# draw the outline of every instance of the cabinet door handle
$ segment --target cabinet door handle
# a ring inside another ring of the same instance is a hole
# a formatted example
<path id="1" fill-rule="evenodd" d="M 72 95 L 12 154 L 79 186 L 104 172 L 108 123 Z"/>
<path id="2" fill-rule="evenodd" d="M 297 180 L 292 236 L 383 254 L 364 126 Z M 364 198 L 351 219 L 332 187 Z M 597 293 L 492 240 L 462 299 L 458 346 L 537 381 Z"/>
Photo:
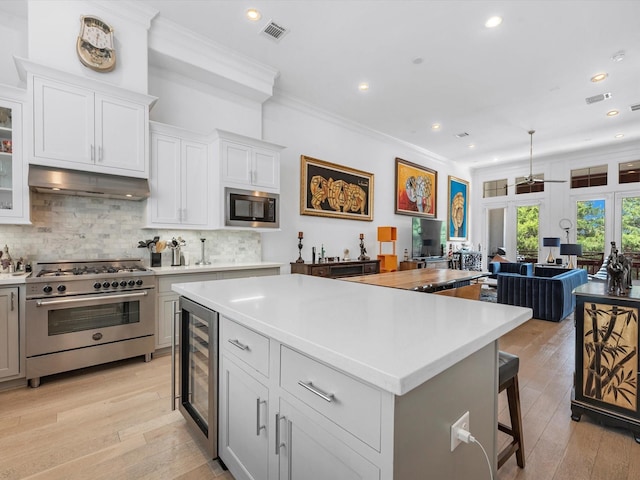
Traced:
<path id="1" fill-rule="evenodd" d="M 176 309 L 178 303 L 174 300 L 173 305 L 172 334 L 171 337 L 171 409 L 175 411 L 175 400 L 179 398 L 176 394 L 176 389 L 175 385 L 176 379 L 176 367 L 175 363 L 176 359 L 176 350 L 177 324 L 180 320 L 181 309 Z"/>
<path id="2" fill-rule="evenodd" d="M 243 350 L 250 351 L 250 350 L 249 346 L 242 343 L 239 340 L 235 339 L 229 339 L 228 342 L 240 349 Z"/>
<path id="3" fill-rule="evenodd" d="M 281 420 L 286 420 L 286 416 L 280 416 L 280 414 L 276 412 L 275 417 L 275 424 L 276 428 L 275 437 L 275 455 L 279 455 L 281 447 L 286 446 L 284 442 L 281 442 L 281 435 L 280 426 Z"/>
<path id="4" fill-rule="evenodd" d="M 95 160 L 95 152 L 94 145 L 92 144 L 90 145 L 90 149 L 91 161 L 94 162 Z"/>
<path id="5" fill-rule="evenodd" d="M 11 292 L 11 311 L 13 311 L 15 307 L 14 306 L 14 300 L 15 296 L 14 292 Z"/>
<path id="6" fill-rule="evenodd" d="M 301 379 L 298 384 L 321 398 L 326 401 L 330 403 L 335 399 L 334 394 L 330 394 L 323 391 L 314 386 L 312 382 L 305 383 Z"/>
<path id="7" fill-rule="evenodd" d="M 102 146 L 99 146 L 98 149 L 98 161 L 101 162 L 102 162 L 103 159 Z"/>
<path id="8" fill-rule="evenodd" d="M 259 436 L 262 429 L 266 429 L 266 425 L 261 425 L 260 419 L 261 417 L 260 412 L 261 414 L 261 404 L 266 404 L 266 400 L 262 400 L 258 397 L 256 400 L 256 435 Z"/>

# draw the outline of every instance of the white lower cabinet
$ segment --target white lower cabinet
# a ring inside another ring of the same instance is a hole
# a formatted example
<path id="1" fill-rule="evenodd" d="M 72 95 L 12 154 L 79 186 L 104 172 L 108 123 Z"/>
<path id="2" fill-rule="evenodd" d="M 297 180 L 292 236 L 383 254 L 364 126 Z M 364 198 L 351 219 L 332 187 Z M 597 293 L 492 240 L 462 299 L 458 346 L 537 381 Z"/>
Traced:
<path id="1" fill-rule="evenodd" d="M 20 359 L 19 344 L 19 324 L 18 287 L 0 288 L 0 378 L 11 377 L 19 374 Z"/>
<path id="2" fill-rule="evenodd" d="M 380 480 L 381 469 L 359 452 L 366 451 L 370 457 L 379 459 L 381 406 L 379 391 L 327 366 L 298 353 L 222 315 L 220 322 L 220 350 L 219 455 L 231 472 L 236 480 L 325 480 L 329 478 L 344 480 Z M 378 448 L 373 448 L 356 437 L 364 437 Z M 345 417 L 357 413 L 355 422 L 345 421 Z M 369 438 L 369 432 L 375 432 L 376 441 Z M 353 411 L 353 407 L 359 407 L 362 413 Z"/>
<path id="3" fill-rule="evenodd" d="M 328 432 L 317 425 L 309 418 L 281 398 L 278 425 L 280 441 L 279 456 L 279 479 L 284 480 L 300 479 L 309 480 L 324 480 L 329 479 L 352 480 L 378 480 L 380 476 L 380 471 L 377 466 L 368 461 Z"/>
<path id="4" fill-rule="evenodd" d="M 228 355 L 223 354 L 220 371 L 220 424 L 219 455 L 225 458 L 228 464 L 234 463 L 233 475 L 236 480 L 259 480 L 268 478 L 269 444 L 268 425 L 269 411 L 268 388 L 243 370 L 232 361 Z"/>

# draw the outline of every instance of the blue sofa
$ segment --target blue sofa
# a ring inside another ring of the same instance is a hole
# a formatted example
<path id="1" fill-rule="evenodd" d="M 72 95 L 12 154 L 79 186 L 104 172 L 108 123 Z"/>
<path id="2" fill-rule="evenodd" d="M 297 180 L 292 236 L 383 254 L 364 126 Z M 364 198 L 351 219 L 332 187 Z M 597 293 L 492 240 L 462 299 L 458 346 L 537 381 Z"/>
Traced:
<path id="1" fill-rule="evenodd" d="M 490 278 L 497 278 L 497 273 L 512 273 L 529 276 L 533 275 L 533 263 L 511 262 L 490 262 L 488 265 L 488 270 L 490 273 Z"/>
<path id="2" fill-rule="evenodd" d="M 588 276 L 586 271 L 581 269 L 554 269 L 541 267 L 536 269 L 533 276 L 529 276 L 511 273 L 499 273 L 497 277 L 497 303 L 533 308 L 533 318 L 559 322 L 575 310 L 575 297 L 571 294 L 574 288 L 588 282 Z"/>

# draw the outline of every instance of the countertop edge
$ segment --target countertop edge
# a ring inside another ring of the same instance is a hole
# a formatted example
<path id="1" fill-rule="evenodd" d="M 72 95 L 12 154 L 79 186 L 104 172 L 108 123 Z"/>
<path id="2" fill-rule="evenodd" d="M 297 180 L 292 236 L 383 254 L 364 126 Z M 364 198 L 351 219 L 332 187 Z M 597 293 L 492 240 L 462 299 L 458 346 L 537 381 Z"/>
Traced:
<path id="1" fill-rule="evenodd" d="M 171 266 L 161 267 L 150 267 L 150 269 L 158 276 L 197 273 L 201 273 L 225 271 L 231 271 L 257 269 L 279 268 L 284 265 L 280 263 L 270 262 L 258 262 L 256 263 L 216 263 L 208 265 Z"/>
<path id="2" fill-rule="evenodd" d="M 262 334 L 357 378 L 396 395 L 402 395 L 429 380 L 480 349 L 497 340 L 503 335 L 532 318 L 532 310 L 528 308 L 508 306 L 513 312 L 513 318 L 488 331 L 467 343 L 404 376 L 400 377 L 379 370 L 372 366 L 357 361 L 305 338 L 298 337 L 290 332 L 261 321 L 243 313 L 213 299 L 199 294 L 189 289 L 190 284 L 174 284 L 172 290 L 216 311 Z M 372 286 L 365 287 L 376 288 Z"/>

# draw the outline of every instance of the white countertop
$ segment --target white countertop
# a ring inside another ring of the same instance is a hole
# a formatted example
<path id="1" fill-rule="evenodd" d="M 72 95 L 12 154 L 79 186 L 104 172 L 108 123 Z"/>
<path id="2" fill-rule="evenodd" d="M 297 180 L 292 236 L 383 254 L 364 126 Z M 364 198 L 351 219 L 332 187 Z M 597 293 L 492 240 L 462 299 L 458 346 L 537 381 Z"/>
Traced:
<path id="1" fill-rule="evenodd" d="M 394 394 L 402 395 L 492 342 L 532 317 L 532 309 L 496 304 L 302 275 L 274 276 L 175 284 L 173 290 L 246 326 Z"/>
<path id="2" fill-rule="evenodd" d="M 26 279 L 32 272 L 17 272 L 15 273 L 0 273 L 0 286 L 5 285 L 24 284 Z"/>
<path id="3" fill-rule="evenodd" d="M 253 269 L 272 268 L 278 268 L 282 266 L 282 263 L 264 262 L 257 262 L 245 263 L 232 262 L 228 263 L 215 263 L 207 265 L 196 265 L 192 264 L 188 266 L 177 266 L 149 267 L 156 275 L 171 275 L 189 273 L 199 273 L 225 271 Z"/>

